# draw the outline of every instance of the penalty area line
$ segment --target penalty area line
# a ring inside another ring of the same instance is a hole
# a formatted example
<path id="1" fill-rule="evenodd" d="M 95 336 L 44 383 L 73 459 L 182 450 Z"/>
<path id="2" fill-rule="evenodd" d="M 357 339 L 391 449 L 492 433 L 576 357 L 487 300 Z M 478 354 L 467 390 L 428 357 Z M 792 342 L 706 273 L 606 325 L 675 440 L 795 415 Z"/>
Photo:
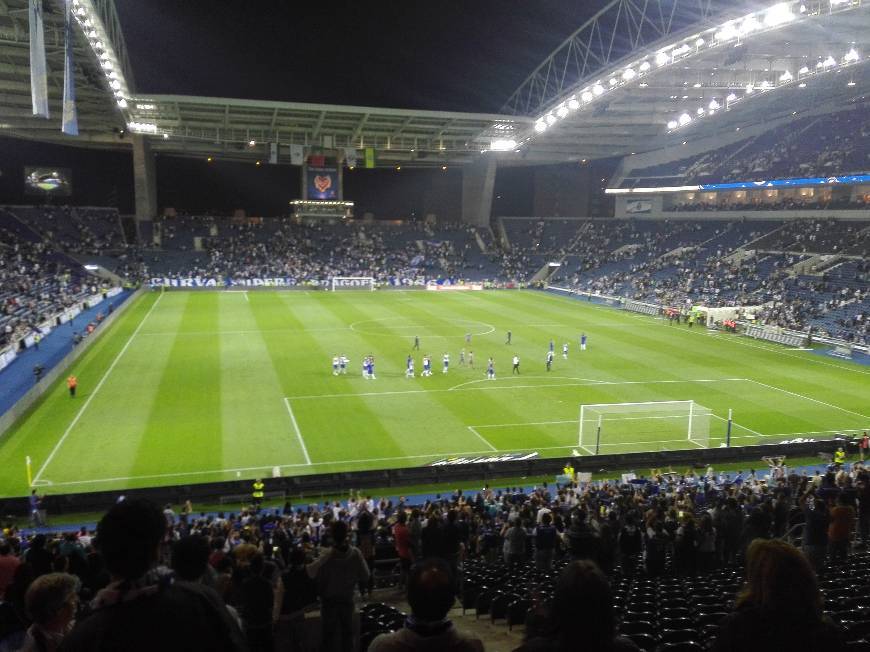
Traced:
<path id="1" fill-rule="evenodd" d="M 474 426 L 467 426 L 468 430 L 470 430 L 476 437 L 493 451 L 496 452 L 499 450 L 494 446 L 476 430 Z"/>
<path id="2" fill-rule="evenodd" d="M 286 396 L 283 400 L 292 423 L 298 441 L 306 461 L 306 464 L 310 466 L 312 463 L 299 427 L 291 407 L 289 399 Z"/>
<path id="3" fill-rule="evenodd" d="M 142 319 L 121 350 L 114 359 L 94 389 L 87 398 L 85 402 L 79 410 L 33 478 L 33 485 L 39 482 L 43 473 L 65 441 L 105 382 L 112 371 L 123 356 L 137 335 L 164 295 L 165 294 L 161 292 L 155 301 Z"/>

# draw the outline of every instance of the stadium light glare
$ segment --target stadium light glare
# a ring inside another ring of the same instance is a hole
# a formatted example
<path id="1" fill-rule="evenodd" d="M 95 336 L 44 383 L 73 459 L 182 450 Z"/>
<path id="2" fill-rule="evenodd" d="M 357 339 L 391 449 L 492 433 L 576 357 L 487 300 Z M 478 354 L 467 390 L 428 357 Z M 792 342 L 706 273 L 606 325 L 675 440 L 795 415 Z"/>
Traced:
<path id="1" fill-rule="evenodd" d="M 667 64 L 669 60 L 668 54 L 664 52 L 660 52 L 655 56 L 655 61 L 658 66 L 661 67 Z"/>
<path id="2" fill-rule="evenodd" d="M 609 81 L 609 85 L 612 87 L 616 85 L 617 85 L 618 81 L 614 78 L 611 78 Z"/>
<path id="3" fill-rule="evenodd" d="M 645 61 L 640 64 L 639 69 L 642 72 L 646 72 L 650 70 L 651 66 L 649 62 Z"/>
<path id="4" fill-rule="evenodd" d="M 768 89 L 772 88 L 772 84 L 767 80 L 763 80 L 760 85 L 760 89 L 763 91 L 770 90 Z"/>
<path id="5" fill-rule="evenodd" d="M 738 99 L 736 94 L 734 93 L 730 93 L 726 98 L 727 103 L 728 102 L 732 102 Z"/>
<path id="6" fill-rule="evenodd" d="M 752 94 L 754 91 L 754 85 L 751 83 L 749 83 L 746 87 L 746 94 Z"/>
<path id="7" fill-rule="evenodd" d="M 120 81 L 116 80 L 112 80 L 110 83 L 111 88 L 114 90 L 119 90 L 121 89 L 121 85 Z"/>
<path id="8" fill-rule="evenodd" d="M 490 150 L 495 151 L 510 151 L 516 148 L 517 144 L 515 140 L 511 139 L 496 139 L 491 141 Z"/>
<path id="9" fill-rule="evenodd" d="M 87 37 L 92 40 L 98 38 L 98 35 L 95 29 L 91 29 L 91 30 L 87 32 Z"/>
<path id="10" fill-rule="evenodd" d="M 632 80 L 637 74 L 635 70 L 631 68 L 627 68 L 622 75 L 623 80 L 628 81 Z"/>
<path id="11" fill-rule="evenodd" d="M 673 55 L 674 57 L 683 55 L 690 51 L 691 49 L 689 45 L 684 43 L 673 50 Z"/>
<path id="12" fill-rule="evenodd" d="M 822 63 L 822 66 L 826 68 L 836 65 L 836 61 L 833 57 L 829 55 Z"/>
<path id="13" fill-rule="evenodd" d="M 536 122 L 534 126 L 536 132 L 538 133 L 542 133 L 546 130 L 548 125 L 547 124 L 543 119 L 536 121 Z"/>
<path id="14" fill-rule="evenodd" d="M 726 23 L 714 34 L 714 38 L 718 41 L 722 42 L 731 40 L 738 37 L 739 33 L 733 23 Z"/>
<path id="15" fill-rule="evenodd" d="M 738 35 L 747 35 L 761 28 L 761 25 L 752 13 L 744 18 L 738 29 Z"/>
<path id="16" fill-rule="evenodd" d="M 709 102 L 708 107 L 711 111 L 720 108 L 720 105 L 716 99 L 713 99 Z"/>
<path id="17" fill-rule="evenodd" d="M 855 80 L 850 80 L 847 84 L 848 87 L 854 87 L 856 84 L 857 83 L 853 81 Z"/>
<path id="18" fill-rule="evenodd" d="M 775 27 L 796 19 L 787 2 L 781 2 L 771 7 L 765 12 L 764 23 L 767 27 Z"/>
<path id="19" fill-rule="evenodd" d="M 253 140 L 253 139 L 248 142 L 249 147 L 252 147 L 256 146 L 256 140 Z"/>
<path id="20" fill-rule="evenodd" d="M 790 71 L 786 70 L 779 77 L 779 81 L 783 82 L 787 82 L 792 80 L 793 78 L 792 73 L 791 75 Z"/>
<path id="21" fill-rule="evenodd" d="M 592 93 L 589 90 L 582 92 L 581 97 L 582 101 L 585 102 L 590 102 L 593 98 L 594 97 Z"/>
<path id="22" fill-rule="evenodd" d="M 592 87 L 592 91 L 595 96 L 599 96 L 603 94 L 604 90 L 603 86 L 599 83 L 597 83 Z"/>
<path id="23" fill-rule="evenodd" d="M 168 133 L 164 133 L 163 132 L 162 137 L 164 140 L 168 140 L 169 139 L 169 135 Z"/>
<path id="24" fill-rule="evenodd" d="M 697 82 L 693 84 L 693 88 L 701 88 L 701 86 L 702 86 L 700 82 Z"/>
<path id="25" fill-rule="evenodd" d="M 798 84 L 798 88 L 806 88 L 806 86 L 807 86 L 805 82 L 802 82 Z"/>
<path id="26" fill-rule="evenodd" d="M 667 124 L 667 128 L 671 130 L 677 128 L 678 124 L 679 123 L 675 120 L 669 120 Z"/>
<path id="27" fill-rule="evenodd" d="M 848 63 L 855 62 L 861 58 L 854 48 L 851 48 L 844 57 L 844 61 Z"/>
<path id="28" fill-rule="evenodd" d="M 645 88 L 648 87 L 648 83 L 644 82 L 642 82 L 637 85 L 641 88 Z"/>
<path id="29" fill-rule="evenodd" d="M 704 39 L 699 37 L 699 38 L 696 39 L 695 44 L 696 47 L 700 47 L 704 45 L 705 44 L 705 40 Z"/>
<path id="30" fill-rule="evenodd" d="M 572 97 L 568 101 L 567 105 L 570 110 L 576 110 L 579 108 L 580 104 L 576 98 Z"/>
<path id="31" fill-rule="evenodd" d="M 569 111 L 567 107 L 563 104 L 558 107 L 556 113 L 557 111 L 557 115 L 561 118 L 565 118 L 568 115 Z"/>
<path id="32" fill-rule="evenodd" d="M 696 113 L 698 116 L 702 116 L 705 112 L 704 108 L 703 107 L 699 107 L 696 111 Z"/>
<path id="33" fill-rule="evenodd" d="M 123 109 L 127 108 L 128 104 L 126 100 L 122 98 L 117 101 L 117 105 L 121 108 Z"/>
<path id="34" fill-rule="evenodd" d="M 798 70 L 798 74 L 800 75 L 804 75 L 809 73 L 809 68 L 805 65 Z"/>
<path id="35" fill-rule="evenodd" d="M 556 121 L 557 123 L 557 117 L 552 114 L 547 114 L 545 117 L 545 121 L 547 122 L 548 126 L 552 126 Z"/>
<path id="36" fill-rule="evenodd" d="M 682 113 L 678 118 L 678 122 L 679 126 L 684 126 L 688 124 L 692 121 L 692 117 L 687 113 Z"/>

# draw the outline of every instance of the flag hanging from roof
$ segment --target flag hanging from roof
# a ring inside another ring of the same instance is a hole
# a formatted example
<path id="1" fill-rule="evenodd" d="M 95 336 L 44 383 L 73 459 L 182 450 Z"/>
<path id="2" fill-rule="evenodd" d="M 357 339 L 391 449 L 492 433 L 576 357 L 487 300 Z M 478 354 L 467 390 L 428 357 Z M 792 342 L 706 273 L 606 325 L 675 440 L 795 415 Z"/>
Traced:
<path id="1" fill-rule="evenodd" d="M 375 152 L 374 148 L 365 148 L 365 168 L 375 168 Z"/>
<path id="2" fill-rule="evenodd" d="M 65 0 L 65 46 L 64 69 L 63 111 L 62 120 L 62 132 L 68 135 L 77 136 L 79 133 L 77 119 L 75 84 L 75 69 L 73 59 L 74 35 L 74 21 L 72 11 L 72 0 Z"/>
<path id="3" fill-rule="evenodd" d="M 29 26 L 32 112 L 34 116 L 49 118 L 49 113 L 47 83 L 47 70 L 45 52 L 42 0 L 29 0 Z"/>

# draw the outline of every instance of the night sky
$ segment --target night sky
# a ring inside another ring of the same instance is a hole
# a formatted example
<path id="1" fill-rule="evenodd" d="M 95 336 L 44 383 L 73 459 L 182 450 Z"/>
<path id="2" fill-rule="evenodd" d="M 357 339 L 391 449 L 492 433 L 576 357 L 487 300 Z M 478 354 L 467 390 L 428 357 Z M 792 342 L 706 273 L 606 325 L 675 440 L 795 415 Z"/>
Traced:
<path id="1" fill-rule="evenodd" d="M 604 4 L 604 0 L 464 0 L 337 2 L 266 2 L 255 0 L 116 0 L 138 94 L 178 94 L 451 111 L 496 112 L 537 65 Z M 157 157 L 158 207 L 227 212 L 240 207 L 257 216 L 286 214 L 289 200 L 299 197 L 299 168 L 214 161 L 161 156 Z M 27 165 L 63 166 L 72 169 L 74 194 L 67 202 L 82 205 L 116 205 L 124 214 L 134 210 L 131 155 L 0 138 L 0 203 L 32 203 L 39 200 L 23 194 L 23 167 Z M 438 168 L 397 174 L 392 169 L 358 170 L 345 176 L 345 197 L 357 202 L 357 215 L 371 210 L 379 218 L 418 218 L 431 211 L 456 220 L 462 183 L 458 167 L 443 174 Z M 494 210 L 501 215 L 529 215 L 532 209 L 532 170 L 504 170 L 498 173 Z"/>
<path id="2" fill-rule="evenodd" d="M 536 66 L 604 3 L 596 0 L 371 0 L 367 2 L 266 2 L 254 0 L 116 0 L 132 64 L 136 87 L 140 93 L 172 93 L 271 100 L 362 105 L 400 108 L 483 112 L 496 112 Z"/>

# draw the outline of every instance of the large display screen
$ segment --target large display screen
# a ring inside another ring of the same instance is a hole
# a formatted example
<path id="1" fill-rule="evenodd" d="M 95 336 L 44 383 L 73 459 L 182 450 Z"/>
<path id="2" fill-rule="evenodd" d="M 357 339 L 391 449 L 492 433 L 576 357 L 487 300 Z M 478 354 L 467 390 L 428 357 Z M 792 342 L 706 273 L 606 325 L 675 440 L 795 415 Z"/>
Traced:
<path id="1" fill-rule="evenodd" d="M 30 194 L 68 196 L 72 194 L 72 178 L 70 169 L 51 167 L 25 167 L 24 173 L 25 193 Z"/>
<path id="2" fill-rule="evenodd" d="M 339 184 L 338 169 L 334 167 L 322 167 L 308 166 L 306 172 L 306 181 L 307 199 L 312 200 L 333 200 L 340 199 L 339 192 Z"/>

